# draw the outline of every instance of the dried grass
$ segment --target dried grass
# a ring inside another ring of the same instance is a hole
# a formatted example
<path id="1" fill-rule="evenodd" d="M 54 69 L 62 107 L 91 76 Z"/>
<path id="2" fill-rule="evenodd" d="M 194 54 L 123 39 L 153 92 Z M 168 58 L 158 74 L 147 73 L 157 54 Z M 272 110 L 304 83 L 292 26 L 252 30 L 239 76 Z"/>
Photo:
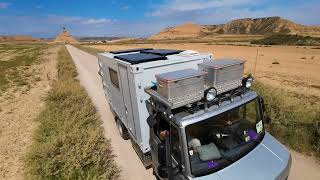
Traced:
<path id="1" fill-rule="evenodd" d="M 102 121 L 98 115 L 94 106 L 86 92 L 75 78 L 77 74 L 75 67 L 68 52 L 65 47 L 59 52 L 58 61 L 58 80 L 55 82 L 46 99 L 46 108 L 40 114 L 36 120 L 41 124 L 35 133 L 33 146 L 26 159 L 28 170 L 27 179 L 117 179 L 119 175 L 119 170 L 114 161 L 114 156 L 111 149 L 110 142 L 104 136 L 103 130 L 101 126 Z"/>

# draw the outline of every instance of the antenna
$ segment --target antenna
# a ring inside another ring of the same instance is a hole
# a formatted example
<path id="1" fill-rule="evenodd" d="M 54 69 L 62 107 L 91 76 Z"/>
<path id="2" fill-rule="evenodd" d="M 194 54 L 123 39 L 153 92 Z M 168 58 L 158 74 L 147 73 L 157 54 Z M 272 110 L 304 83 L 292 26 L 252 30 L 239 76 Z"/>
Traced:
<path id="1" fill-rule="evenodd" d="M 257 48 L 256 56 L 255 63 L 254 71 L 253 76 L 255 76 L 257 63 L 258 59 L 259 48 Z"/>

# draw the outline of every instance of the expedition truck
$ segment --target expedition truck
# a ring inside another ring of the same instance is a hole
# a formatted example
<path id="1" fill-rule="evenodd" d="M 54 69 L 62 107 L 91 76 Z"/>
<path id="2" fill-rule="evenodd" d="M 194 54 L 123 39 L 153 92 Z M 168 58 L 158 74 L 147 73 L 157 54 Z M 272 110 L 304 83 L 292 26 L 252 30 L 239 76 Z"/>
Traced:
<path id="1" fill-rule="evenodd" d="M 214 60 L 212 54 L 204 54 L 189 50 L 150 49 L 151 48 L 98 53 L 99 73 L 102 78 L 103 90 L 112 110 L 121 137 L 126 140 L 130 139 L 135 150 L 145 166 L 153 168 L 153 172 L 157 179 L 169 179 L 182 180 L 186 179 L 217 180 L 284 180 L 288 178 L 292 160 L 290 153 L 286 148 L 266 131 L 264 127 L 271 120 L 265 116 L 265 107 L 263 98 L 256 92 L 250 89 L 253 82 L 253 77 L 243 77 L 244 61 L 236 59 L 226 59 Z"/>

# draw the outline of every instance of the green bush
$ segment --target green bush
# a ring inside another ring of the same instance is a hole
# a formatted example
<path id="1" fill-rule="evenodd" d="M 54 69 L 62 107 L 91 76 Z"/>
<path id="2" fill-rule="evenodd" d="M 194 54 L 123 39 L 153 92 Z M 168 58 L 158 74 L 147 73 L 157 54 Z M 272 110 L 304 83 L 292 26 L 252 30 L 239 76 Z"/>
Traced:
<path id="1" fill-rule="evenodd" d="M 287 45 L 304 46 L 308 46 L 319 45 L 320 43 L 320 38 L 307 36 L 292 35 L 278 34 L 274 34 L 270 36 L 262 39 L 251 41 L 251 44 L 271 45 Z"/>
<path id="2" fill-rule="evenodd" d="M 268 86 L 256 81 L 253 88 L 263 96 L 265 100 L 267 111 L 268 116 L 273 120 L 269 127 L 269 131 L 282 142 L 295 150 L 302 152 L 310 153 L 320 157 L 320 105 L 317 99 L 313 102 L 310 99 L 310 97 L 297 96 L 286 91 Z"/>
<path id="3" fill-rule="evenodd" d="M 46 104 L 45 108 L 36 119 L 40 124 L 34 135 L 34 142 L 32 148 L 28 154 L 26 159 L 27 167 L 27 177 L 30 179 L 117 179 L 119 172 L 118 168 L 115 163 L 109 140 L 105 139 L 102 127 L 101 126 L 102 122 L 85 90 L 81 87 L 79 83 L 74 77 L 77 75 L 75 67 L 65 47 L 59 51 L 58 62 L 58 79 L 53 86 L 45 100 Z"/>

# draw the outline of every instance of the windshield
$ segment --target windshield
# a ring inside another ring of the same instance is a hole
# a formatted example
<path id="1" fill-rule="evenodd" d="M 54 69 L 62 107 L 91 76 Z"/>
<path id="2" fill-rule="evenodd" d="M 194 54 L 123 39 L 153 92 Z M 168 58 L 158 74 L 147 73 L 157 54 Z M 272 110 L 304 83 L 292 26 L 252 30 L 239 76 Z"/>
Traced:
<path id="1" fill-rule="evenodd" d="M 263 137 L 264 133 L 264 129 L 259 106 L 258 100 L 256 99 L 248 103 L 197 123 L 187 126 L 186 129 L 189 156 L 192 173 L 195 176 L 201 176 L 221 169 L 231 164 L 249 152 L 255 147 L 257 146 Z"/>

